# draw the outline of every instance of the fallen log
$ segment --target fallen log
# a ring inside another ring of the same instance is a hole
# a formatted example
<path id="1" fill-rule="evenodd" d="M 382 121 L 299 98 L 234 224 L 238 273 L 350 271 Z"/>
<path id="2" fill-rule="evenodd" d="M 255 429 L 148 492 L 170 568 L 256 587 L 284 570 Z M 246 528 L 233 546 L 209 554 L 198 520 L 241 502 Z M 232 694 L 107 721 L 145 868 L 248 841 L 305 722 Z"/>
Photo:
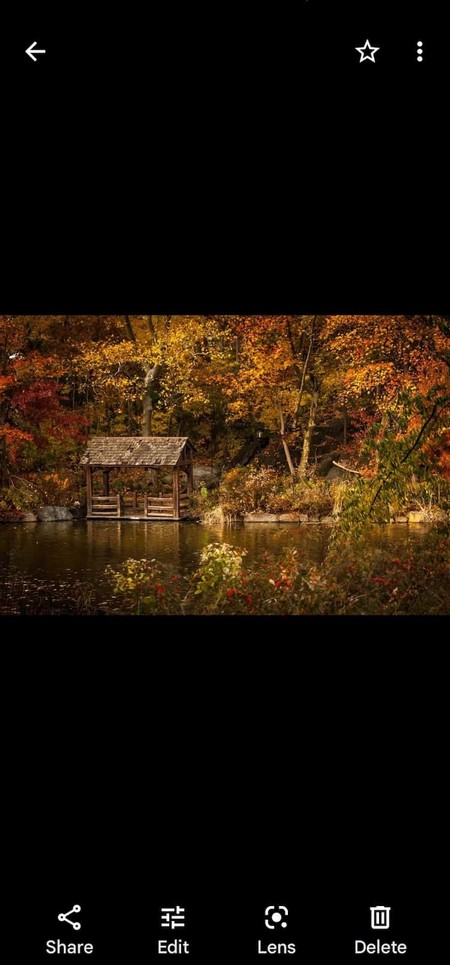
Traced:
<path id="1" fill-rule="evenodd" d="M 352 469 L 334 460 L 333 460 L 332 464 L 338 468 L 347 472 L 360 476 L 361 472 L 357 470 Z"/>

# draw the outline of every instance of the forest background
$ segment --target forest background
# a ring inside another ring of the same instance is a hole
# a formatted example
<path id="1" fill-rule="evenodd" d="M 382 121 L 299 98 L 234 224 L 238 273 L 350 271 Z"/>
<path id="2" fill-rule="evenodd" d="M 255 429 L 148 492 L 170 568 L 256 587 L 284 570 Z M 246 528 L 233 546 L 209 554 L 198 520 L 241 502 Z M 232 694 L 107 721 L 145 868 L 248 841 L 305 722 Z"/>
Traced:
<path id="1" fill-rule="evenodd" d="M 196 464 L 210 470 L 203 473 L 204 510 L 218 499 L 210 493 L 220 485 L 220 501 L 226 513 L 237 514 L 262 509 L 278 511 L 307 507 L 308 498 L 319 515 L 333 508 L 320 480 L 327 478 L 334 460 L 370 479 L 379 474 L 384 448 L 413 439 L 429 419 L 417 448 L 421 460 L 409 458 L 408 479 L 412 485 L 427 483 L 435 502 L 441 503 L 450 475 L 450 436 L 448 410 L 450 359 L 449 319 L 437 316 L 227 316 L 127 315 L 119 316 L 0 316 L 0 513 L 19 512 L 46 502 L 62 504 L 85 503 L 84 480 L 78 461 L 89 435 L 187 435 L 196 447 Z M 202 509 L 200 496 L 195 510 Z"/>

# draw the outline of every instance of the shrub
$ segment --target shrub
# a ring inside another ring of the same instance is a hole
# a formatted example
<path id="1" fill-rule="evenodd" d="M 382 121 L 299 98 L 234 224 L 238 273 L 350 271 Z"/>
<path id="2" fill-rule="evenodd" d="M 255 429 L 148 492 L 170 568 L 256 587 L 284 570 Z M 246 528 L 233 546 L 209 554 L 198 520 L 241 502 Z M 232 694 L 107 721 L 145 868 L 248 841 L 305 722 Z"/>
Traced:
<path id="1" fill-rule="evenodd" d="M 20 513 L 35 509 L 39 503 L 39 499 L 34 489 L 24 485 L 13 486 L 0 490 L 0 510 L 7 514 L 12 511 L 17 513 L 18 518 L 20 518 Z"/>
<path id="2" fill-rule="evenodd" d="M 333 516 L 339 516 L 342 511 L 351 483 L 345 480 L 336 480 L 331 484 L 331 488 L 333 503 L 332 512 Z"/>
<path id="3" fill-rule="evenodd" d="M 126 482 L 122 479 L 117 479 L 112 482 L 110 489 L 115 494 L 123 493 L 126 489 Z M 95 491 L 103 492 L 103 485 L 99 483 L 95 488 Z"/>
<path id="4" fill-rule="evenodd" d="M 243 558 L 247 554 L 245 549 L 233 547 L 226 543 L 212 543 L 203 550 L 201 554 L 199 568 L 192 578 L 191 593 L 196 600 L 194 612 L 199 605 L 201 612 L 214 613 L 221 612 L 223 605 L 232 593 L 240 586 L 241 580 Z"/>
<path id="5" fill-rule="evenodd" d="M 307 571 L 300 564 L 296 550 L 288 550 L 278 559 L 265 552 L 254 566 L 244 568 L 245 550 L 217 542 L 209 545 L 202 553 L 197 571 L 189 579 L 186 592 L 182 581 L 169 577 L 168 571 L 154 560 L 128 560 L 116 569 L 108 567 L 105 573 L 112 583 L 114 594 L 118 599 L 122 612 L 133 612 L 137 614 L 179 613 L 204 614 L 281 614 L 307 612 L 308 605 L 305 601 L 312 589 L 302 574 Z"/>
<path id="6" fill-rule="evenodd" d="M 117 597 L 121 606 L 127 612 L 155 614 L 175 613 L 179 611 L 179 602 L 180 596 L 178 579 L 174 577 L 170 580 L 166 571 L 156 560 L 137 560 L 129 559 L 116 568 L 108 566 L 105 573 L 112 583 L 113 594 Z"/>
<path id="7" fill-rule="evenodd" d="M 312 480 L 306 479 L 296 480 L 286 474 L 282 475 L 273 469 L 252 467 L 234 469 L 225 475 L 221 483 L 219 493 L 220 503 L 226 515 L 234 516 L 259 511 L 264 511 L 272 513 L 297 512 L 311 516 L 330 515 L 333 509 L 333 487 L 324 480 L 317 479 Z"/>
<path id="8" fill-rule="evenodd" d="M 267 552 L 263 553 L 258 561 L 250 567 L 243 569 L 237 586 L 228 590 L 221 612 L 225 614 L 263 615 L 280 615 L 295 614 L 308 611 L 307 599 L 309 599 L 311 589 L 304 575 L 306 567 L 301 565 L 297 551 L 291 549 L 284 552 L 281 557 L 275 557 Z"/>
<path id="9" fill-rule="evenodd" d="M 200 517 L 205 520 L 210 517 L 213 519 L 214 517 L 218 518 L 217 514 L 220 513 L 224 517 L 218 506 L 218 490 L 209 490 L 203 486 L 198 490 L 191 492 L 189 505 L 190 509 L 190 515 L 194 517 Z"/>
<path id="10" fill-rule="evenodd" d="M 411 539 L 402 544 L 382 547 L 365 539 L 355 540 L 343 538 L 331 547 L 322 565 L 312 566 L 303 563 L 296 550 L 287 550 L 279 557 L 264 552 L 256 563 L 245 567 L 245 551 L 224 543 L 211 543 L 202 553 L 197 571 L 185 582 L 169 577 L 168 571 L 154 561 L 129 560 L 116 571 L 109 567 L 107 573 L 113 581 L 113 591 L 126 611 L 141 613 L 163 613 L 275 615 L 299 614 L 330 615 L 360 615 L 448 614 L 450 607 L 450 522 L 433 526 L 424 539 Z"/>
<path id="11" fill-rule="evenodd" d="M 251 468 L 235 468 L 228 472 L 221 481 L 219 492 L 220 503 L 225 513 L 229 515 L 241 515 L 260 510 L 268 510 L 269 505 L 273 505 L 283 488 L 283 479 L 274 469 L 250 467 Z"/>
<path id="12" fill-rule="evenodd" d="M 292 510 L 311 516 L 322 516 L 331 515 L 334 503 L 333 492 L 333 488 L 331 484 L 324 480 L 315 478 L 313 479 L 302 479 L 295 483 L 292 494 Z"/>
<path id="13" fill-rule="evenodd" d="M 77 495 L 76 483 L 72 475 L 55 471 L 52 473 L 39 473 L 39 483 L 41 490 L 41 505 L 43 500 L 50 504 L 63 505 L 70 504 Z"/>
<path id="14" fill-rule="evenodd" d="M 426 481 L 411 483 L 409 486 L 405 498 L 405 504 L 409 509 L 425 511 L 430 519 L 437 517 L 441 509 L 446 510 L 450 508 L 450 483 L 436 476 Z"/>
<path id="15" fill-rule="evenodd" d="M 401 544 L 387 547 L 374 546 L 368 539 L 368 533 L 358 539 L 347 539 L 343 536 L 332 545 L 322 566 L 316 569 L 313 578 L 315 585 L 315 612 L 330 614 L 396 615 L 401 614 L 448 614 L 450 607 L 450 523 L 435 524 L 426 536 L 420 539 L 410 539 Z"/>

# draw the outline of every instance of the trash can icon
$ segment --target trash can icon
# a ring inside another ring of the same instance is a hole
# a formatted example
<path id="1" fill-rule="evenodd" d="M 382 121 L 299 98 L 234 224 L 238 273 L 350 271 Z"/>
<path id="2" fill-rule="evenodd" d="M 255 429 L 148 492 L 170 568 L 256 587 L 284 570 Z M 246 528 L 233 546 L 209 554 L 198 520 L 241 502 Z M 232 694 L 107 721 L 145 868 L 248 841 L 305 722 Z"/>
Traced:
<path id="1" fill-rule="evenodd" d="M 388 929 L 390 925 L 390 912 L 391 908 L 386 906 L 375 906 L 370 908 L 371 914 L 371 929 Z"/>

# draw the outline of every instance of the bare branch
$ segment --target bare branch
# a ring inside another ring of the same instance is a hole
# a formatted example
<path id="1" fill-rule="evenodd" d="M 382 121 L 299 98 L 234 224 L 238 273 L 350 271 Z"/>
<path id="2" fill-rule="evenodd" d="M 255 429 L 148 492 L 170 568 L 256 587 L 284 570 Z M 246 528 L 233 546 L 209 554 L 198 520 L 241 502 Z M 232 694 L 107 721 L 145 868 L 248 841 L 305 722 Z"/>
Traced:
<path id="1" fill-rule="evenodd" d="M 445 402 L 443 406 L 440 402 L 436 402 L 430 414 L 422 426 L 414 442 L 400 461 L 399 466 L 405 463 L 412 453 L 417 447 L 427 427 L 434 419 L 439 409 L 445 407 Z M 368 515 L 370 515 L 377 500 L 384 487 L 389 479 L 394 473 L 398 467 L 393 467 L 384 480 L 380 484 L 373 498 L 370 506 Z"/>

